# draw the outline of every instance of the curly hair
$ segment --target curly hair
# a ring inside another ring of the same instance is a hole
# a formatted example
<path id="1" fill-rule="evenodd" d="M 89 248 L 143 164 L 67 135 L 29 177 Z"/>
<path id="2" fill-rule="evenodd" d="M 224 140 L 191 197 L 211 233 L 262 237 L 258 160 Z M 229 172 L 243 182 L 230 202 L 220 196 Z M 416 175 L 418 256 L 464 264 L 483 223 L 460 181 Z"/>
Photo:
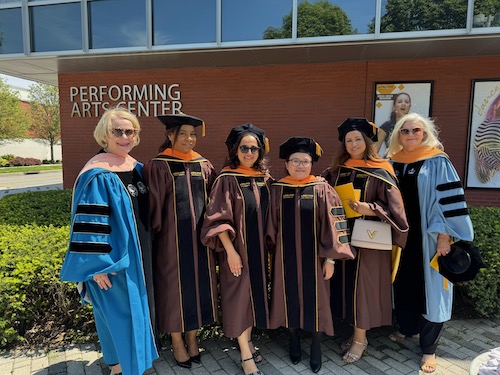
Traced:
<path id="1" fill-rule="evenodd" d="M 366 145 L 366 148 L 363 155 L 363 160 L 367 161 L 368 160 L 380 160 L 383 159 L 379 156 L 374 147 L 374 143 L 367 135 L 362 132 L 360 132 Z M 347 160 L 351 158 L 351 157 L 346 148 L 345 143 L 345 137 L 344 140 L 341 144 L 340 150 L 337 156 L 333 160 L 331 165 L 331 169 L 333 170 L 344 164 Z"/>

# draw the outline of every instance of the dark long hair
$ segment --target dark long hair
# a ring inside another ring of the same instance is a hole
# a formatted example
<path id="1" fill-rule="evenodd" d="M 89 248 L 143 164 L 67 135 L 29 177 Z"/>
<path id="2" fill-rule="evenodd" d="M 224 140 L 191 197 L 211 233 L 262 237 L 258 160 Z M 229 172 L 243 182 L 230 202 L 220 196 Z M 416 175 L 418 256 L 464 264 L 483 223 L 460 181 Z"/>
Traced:
<path id="1" fill-rule="evenodd" d="M 363 160 L 367 161 L 372 160 L 377 161 L 382 159 L 378 154 L 373 145 L 375 143 L 362 132 L 360 132 L 365 142 L 366 146 L 363 156 Z M 339 154 L 334 158 L 332 162 L 331 169 L 334 170 L 338 168 L 346 162 L 351 157 L 346 148 L 345 143 L 345 137 L 344 137 Z"/>
<path id="2" fill-rule="evenodd" d="M 173 143 L 175 143 L 177 139 L 181 126 L 177 126 L 177 127 L 166 130 L 165 134 L 165 138 L 164 142 L 160 145 L 159 150 L 160 153 L 164 151 L 165 149 L 169 148 L 173 148 Z M 169 134 L 170 135 L 174 133 L 174 142 L 172 143 L 169 138 Z"/>
<path id="3" fill-rule="evenodd" d="M 391 111 L 390 120 L 391 122 L 395 124 L 397 120 L 396 117 L 396 113 L 394 110 L 394 108 L 396 104 L 396 102 L 399 97 L 399 96 L 404 95 L 408 96 L 410 103 L 411 106 L 411 97 L 408 93 L 404 92 L 399 92 L 401 93 L 396 94 L 393 99 L 393 110 Z"/>
<path id="4" fill-rule="evenodd" d="M 240 135 L 229 151 L 228 156 L 225 161 L 223 167 L 227 167 L 228 166 L 232 169 L 236 169 L 240 164 L 238 157 L 238 148 L 240 144 L 243 137 L 247 135 L 252 135 L 257 141 L 259 149 L 259 155 L 256 161 L 252 167 L 253 168 L 263 173 L 269 173 L 268 160 L 267 156 L 265 155 L 265 151 L 264 146 L 255 135 L 250 132 Z"/>

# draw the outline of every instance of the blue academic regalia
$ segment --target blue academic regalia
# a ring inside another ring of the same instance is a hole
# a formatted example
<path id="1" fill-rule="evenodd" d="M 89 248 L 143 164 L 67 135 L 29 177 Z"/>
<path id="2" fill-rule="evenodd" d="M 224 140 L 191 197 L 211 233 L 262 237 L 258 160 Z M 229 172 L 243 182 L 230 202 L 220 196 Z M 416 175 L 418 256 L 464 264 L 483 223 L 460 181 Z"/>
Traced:
<path id="1" fill-rule="evenodd" d="M 439 233 L 447 234 L 455 241 L 460 239 L 469 241 L 473 240 L 473 232 L 472 223 L 469 217 L 463 189 L 458 174 L 446 154 L 440 154 L 430 158 L 407 164 L 395 162 L 394 168 L 401 185 L 401 189 L 407 210 L 407 214 L 410 225 L 410 230 L 407 246 L 403 251 L 399 272 L 395 281 L 395 304 L 397 309 L 400 301 L 407 306 L 399 306 L 405 308 L 417 301 L 419 293 L 423 296 L 422 315 L 427 320 L 436 323 L 440 323 L 451 319 L 453 296 L 453 284 L 447 280 L 435 269 L 431 267 L 430 263 L 437 251 L 437 238 Z M 421 248 L 421 266 L 413 264 L 408 259 L 412 247 Z M 412 179 L 412 174 L 416 177 L 414 185 L 407 185 L 407 181 Z M 423 267 L 423 280 L 418 280 L 418 273 L 422 274 Z M 414 203 L 411 198 L 416 198 L 418 202 L 418 208 Z M 418 224 L 418 215 L 420 219 Z"/>
<path id="2" fill-rule="evenodd" d="M 95 168 L 83 172 L 76 180 L 73 196 L 70 242 L 61 271 L 61 280 L 83 283 L 84 290 L 92 303 L 95 319 L 104 359 L 109 365 L 120 363 L 124 375 L 137 375 L 152 367 L 152 362 L 158 357 L 149 310 L 146 284 L 143 265 L 141 244 L 139 240 L 136 219 L 131 198 L 117 174 L 104 168 Z M 95 274 L 108 274 L 112 285 L 108 290 L 101 290 L 93 280 Z M 135 169 L 141 174 L 143 164 L 137 163 Z M 145 186 L 141 186 L 146 194 Z"/>

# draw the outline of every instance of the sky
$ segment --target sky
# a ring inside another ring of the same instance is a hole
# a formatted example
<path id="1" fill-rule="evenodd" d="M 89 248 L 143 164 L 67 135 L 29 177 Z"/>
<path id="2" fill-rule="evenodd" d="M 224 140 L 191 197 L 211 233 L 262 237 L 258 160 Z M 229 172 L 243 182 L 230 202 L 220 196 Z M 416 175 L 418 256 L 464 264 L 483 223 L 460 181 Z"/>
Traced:
<path id="1" fill-rule="evenodd" d="M 23 79 L 3 74 L 0 74 L 0 76 L 7 84 L 18 87 L 26 89 L 29 89 L 29 86 L 35 83 L 37 83 L 36 82 Z"/>

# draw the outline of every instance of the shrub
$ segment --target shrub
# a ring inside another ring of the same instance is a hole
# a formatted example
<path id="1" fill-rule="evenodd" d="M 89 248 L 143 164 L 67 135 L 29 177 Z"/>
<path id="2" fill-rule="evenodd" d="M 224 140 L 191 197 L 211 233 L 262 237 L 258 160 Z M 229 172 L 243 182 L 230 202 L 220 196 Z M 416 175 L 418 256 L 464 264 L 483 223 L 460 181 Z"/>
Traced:
<path id="1" fill-rule="evenodd" d="M 8 160 L 3 158 L 0 158 L 0 167 L 6 167 L 10 165 Z"/>
<path id="2" fill-rule="evenodd" d="M 4 196 L 0 201 L 0 224 L 5 224 L 22 225 L 26 224 L 47 225 L 52 225 L 58 227 L 67 226 L 70 222 L 71 190 L 48 190 L 50 191 L 32 192 L 28 192 Z"/>
<path id="3" fill-rule="evenodd" d="M 15 155 L 11 154 L 6 154 L 1 156 L 0 157 L 0 158 L 8 160 L 15 158 Z"/>
<path id="4" fill-rule="evenodd" d="M 14 157 L 16 158 L 9 159 L 9 162 L 11 166 L 27 166 L 40 165 L 42 164 L 41 160 L 33 158 Z"/>
<path id="5" fill-rule="evenodd" d="M 469 299 L 476 312 L 481 316 L 488 317 L 500 318 L 500 255 L 498 248 L 500 241 L 500 208 L 488 207 L 483 207 L 479 208 L 470 208 L 471 218 L 474 226 L 475 238 L 473 242 L 480 249 L 486 268 L 482 269 L 474 280 L 463 283 L 459 289 L 462 288 L 465 294 Z"/>
<path id="6" fill-rule="evenodd" d="M 29 345 L 39 345 L 48 342 L 55 342 L 64 338 L 64 333 L 68 328 L 70 333 L 74 332 L 77 326 L 80 331 L 85 329 L 92 320 L 89 307 L 81 306 L 74 284 L 62 283 L 59 277 L 59 272 L 67 246 L 69 226 L 57 228 L 53 226 L 20 226 L 0 224 L 0 348 L 8 348 L 23 342 Z"/>

